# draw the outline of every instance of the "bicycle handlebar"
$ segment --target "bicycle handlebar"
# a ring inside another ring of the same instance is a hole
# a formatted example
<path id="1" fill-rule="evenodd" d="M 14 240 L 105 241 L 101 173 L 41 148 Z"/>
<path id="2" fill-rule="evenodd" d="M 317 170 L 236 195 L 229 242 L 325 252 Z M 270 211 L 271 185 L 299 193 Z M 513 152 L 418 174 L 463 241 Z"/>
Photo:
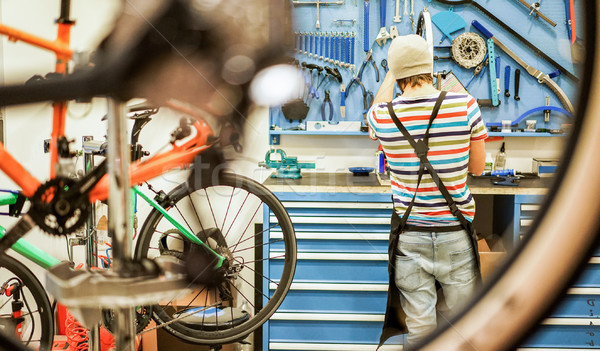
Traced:
<path id="1" fill-rule="evenodd" d="M 209 63 L 221 65 L 226 60 L 224 46 L 239 41 L 240 35 L 233 36 L 220 26 L 217 21 L 209 17 L 212 13 L 199 13 L 190 9 L 190 3 L 182 0 L 138 1 L 131 0 L 125 4 L 130 9 L 124 10 L 111 33 L 107 36 L 96 51 L 95 66 L 88 71 L 77 72 L 56 80 L 0 87 L 0 106 L 5 106 L 46 101 L 63 101 L 75 99 L 87 99 L 98 96 L 109 96 L 124 101 L 137 97 L 148 98 L 159 106 L 172 97 L 189 102 L 205 103 L 198 98 L 213 95 L 205 93 L 218 87 L 222 97 L 229 95 L 223 93 L 226 86 L 239 90 L 248 88 L 249 83 L 236 76 L 221 78 L 220 70 L 208 69 L 201 71 L 197 68 Z M 286 28 L 285 8 L 269 10 L 268 41 L 256 41 L 255 46 L 247 55 L 254 61 L 255 72 L 280 61 L 291 34 L 282 33 L 281 28 Z M 189 79 L 189 74 L 198 74 L 199 79 Z M 212 40 L 216 37 L 226 36 L 227 40 Z M 234 111 L 240 106 L 232 106 Z M 253 74 L 246 78 L 252 79 Z"/>

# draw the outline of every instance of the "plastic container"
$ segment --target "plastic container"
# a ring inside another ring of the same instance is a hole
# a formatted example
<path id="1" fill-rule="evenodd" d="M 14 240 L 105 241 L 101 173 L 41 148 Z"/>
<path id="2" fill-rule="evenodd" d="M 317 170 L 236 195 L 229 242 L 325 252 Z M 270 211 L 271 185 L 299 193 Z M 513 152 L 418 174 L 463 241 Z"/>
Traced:
<path id="1" fill-rule="evenodd" d="M 494 163 L 491 153 L 487 152 L 486 155 L 485 161 L 484 172 L 489 172 L 493 171 L 493 167 Z"/>
<path id="2" fill-rule="evenodd" d="M 496 171 L 505 169 L 506 159 L 505 147 L 505 143 L 503 142 L 499 152 L 496 156 L 493 170 Z"/>

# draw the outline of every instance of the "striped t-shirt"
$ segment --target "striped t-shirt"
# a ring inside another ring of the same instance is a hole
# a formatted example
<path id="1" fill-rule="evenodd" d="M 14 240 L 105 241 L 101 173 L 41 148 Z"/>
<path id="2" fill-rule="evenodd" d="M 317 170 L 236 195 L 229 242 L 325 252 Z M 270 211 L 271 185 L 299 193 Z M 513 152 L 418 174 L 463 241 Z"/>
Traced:
<path id="1" fill-rule="evenodd" d="M 481 117 L 478 105 L 473 97 L 467 94 L 448 92 L 430 129 L 428 158 L 459 208 L 467 220 L 472 221 L 475 213 L 475 202 L 466 184 L 468 167 L 470 141 L 483 140 L 487 138 L 487 131 Z M 391 118 L 385 102 L 370 108 L 368 115 L 368 120 L 374 137 L 379 139 L 385 153 L 391 173 L 391 184 L 395 211 L 401 216 L 404 214 L 416 191 L 417 195 L 407 223 L 419 226 L 442 226 L 459 224 L 458 220 L 452 215 L 446 201 L 426 169 L 417 190 L 416 188 L 420 161 L 411 146 L 399 130 Z M 419 97 L 399 97 L 393 100 L 394 111 L 399 119 L 416 141 L 423 139 L 438 93 L 432 95 Z"/>

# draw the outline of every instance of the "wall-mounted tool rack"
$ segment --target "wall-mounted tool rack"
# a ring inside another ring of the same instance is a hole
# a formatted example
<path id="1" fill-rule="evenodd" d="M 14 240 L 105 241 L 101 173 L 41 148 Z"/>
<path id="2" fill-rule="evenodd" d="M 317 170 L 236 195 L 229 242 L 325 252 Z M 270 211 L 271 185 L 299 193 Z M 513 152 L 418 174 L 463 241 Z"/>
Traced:
<path id="1" fill-rule="evenodd" d="M 385 74 L 387 52 L 391 40 L 385 40 L 386 35 L 415 33 L 419 14 L 426 9 L 434 23 L 429 31 L 432 36 L 435 72 L 451 72 L 470 93 L 480 101 L 483 117 L 493 136 L 549 136 L 562 135 L 562 126 L 571 122 L 570 114 L 576 102 L 581 52 L 577 51 L 582 40 L 583 28 L 578 7 L 572 14 L 569 10 L 571 0 L 551 0 L 542 2 L 534 11 L 521 1 L 465 0 L 292 0 L 293 16 L 296 35 L 295 49 L 289 56 L 301 67 L 309 88 L 299 94 L 299 103 L 303 103 L 308 111 L 304 119 L 289 119 L 290 113 L 285 107 L 273 107 L 270 112 L 270 144 L 279 144 L 281 135 L 364 135 L 364 113 L 378 89 Z M 486 51 L 493 47 L 494 57 L 486 56 L 485 62 L 492 62 L 494 66 L 484 65 L 479 74 L 474 76 L 475 67 L 463 67 L 454 59 L 459 51 L 468 49 L 462 36 L 465 32 L 469 36 L 477 35 L 485 43 Z M 496 126 L 503 120 L 518 121 L 510 134 L 496 131 Z M 536 132 L 525 132 L 525 120 L 536 120 Z M 518 94 L 515 85 L 515 71 L 520 70 Z M 546 105 L 554 107 L 545 112 L 539 108 Z M 363 66 L 360 83 L 355 79 Z M 448 86 L 455 86 L 454 82 L 444 82 Z M 496 93 L 492 95 L 494 83 Z"/>

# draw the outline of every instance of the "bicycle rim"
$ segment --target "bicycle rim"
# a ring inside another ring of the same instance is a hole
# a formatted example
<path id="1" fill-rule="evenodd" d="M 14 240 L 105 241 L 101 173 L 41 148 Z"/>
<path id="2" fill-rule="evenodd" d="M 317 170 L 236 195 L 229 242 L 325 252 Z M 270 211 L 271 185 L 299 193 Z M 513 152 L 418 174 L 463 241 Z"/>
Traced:
<path id="1" fill-rule="evenodd" d="M 29 269 L 12 257 L 6 256 L 0 256 L 0 284 L 6 284 L 9 286 L 16 284 L 21 284 L 21 298 L 19 299 L 23 304 L 20 310 L 24 319 L 21 325 L 22 329 L 20 338 L 22 342 L 31 348 L 43 351 L 49 351 L 52 347 L 54 328 L 52 310 L 48 297 L 43 287 L 39 281 Z M 4 291 L 0 296 L 0 327 L 5 335 L 11 336 L 16 335 L 11 316 L 12 311 L 13 295 Z"/>
<path id="2" fill-rule="evenodd" d="M 165 206 L 169 214 L 213 248 L 229 258 L 224 264 L 230 268 L 228 277 L 216 286 L 200 285 L 191 295 L 174 297 L 169 301 L 164 301 L 154 307 L 153 316 L 158 325 L 187 342 L 202 344 L 221 344 L 239 341 L 263 324 L 277 309 L 287 294 L 293 278 L 296 264 L 296 243 L 294 231 L 289 215 L 281 203 L 268 189 L 250 178 L 224 172 L 213 185 L 194 191 L 182 184 L 169 193 L 170 206 Z M 160 212 L 154 208 L 144 223 L 135 250 L 136 257 L 154 258 L 161 255 L 171 255 L 181 259 L 192 247 L 165 218 Z M 266 229 L 261 225 L 267 210 L 270 226 Z"/>

